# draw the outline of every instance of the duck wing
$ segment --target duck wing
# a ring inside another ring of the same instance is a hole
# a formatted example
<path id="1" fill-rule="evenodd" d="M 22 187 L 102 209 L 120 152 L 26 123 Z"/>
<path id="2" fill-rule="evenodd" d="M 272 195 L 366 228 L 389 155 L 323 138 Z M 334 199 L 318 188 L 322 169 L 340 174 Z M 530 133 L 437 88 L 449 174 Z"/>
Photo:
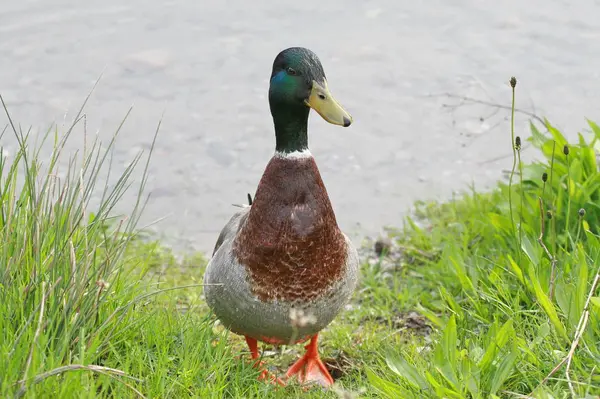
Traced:
<path id="1" fill-rule="evenodd" d="M 229 239 L 233 240 L 246 219 L 251 208 L 251 206 L 244 205 L 242 209 L 234 214 L 229 221 L 223 228 L 220 233 L 217 240 L 213 251 L 212 256 L 214 256 L 217 251 L 225 241 Z"/>

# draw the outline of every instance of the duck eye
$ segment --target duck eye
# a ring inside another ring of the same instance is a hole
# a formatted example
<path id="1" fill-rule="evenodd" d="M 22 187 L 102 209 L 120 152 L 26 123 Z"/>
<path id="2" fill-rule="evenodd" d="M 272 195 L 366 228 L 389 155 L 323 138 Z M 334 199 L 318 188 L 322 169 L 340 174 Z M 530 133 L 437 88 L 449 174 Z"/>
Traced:
<path id="1" fill-rule="evenodd" d="M 289 75 L 293 75 L 293 76 L 297 75 L 296 69 L 295 71 L 293 68 L 289 67 L 287 68 L 287 72 Z"/>

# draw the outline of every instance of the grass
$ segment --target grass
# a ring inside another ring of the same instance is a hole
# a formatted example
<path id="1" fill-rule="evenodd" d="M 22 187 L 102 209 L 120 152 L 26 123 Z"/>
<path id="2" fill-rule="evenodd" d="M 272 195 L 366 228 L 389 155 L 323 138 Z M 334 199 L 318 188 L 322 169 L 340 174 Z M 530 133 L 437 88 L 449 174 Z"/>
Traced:
<path id="1" fill-rule="evenodd" d="M 364 247 L 360 286 L 348 308 L 322 333 L 321 350 L 336 379 L 336 388 L 325 393 L 319 389 L 303 390 L 294 384 L 281 389 L 257 381 L 258 372 L 250 366 L 243 339 L 225 331 L 209 312 L 202 298 L 202 277 L 206 260 L 200 253 L 180 258 L 135 227 L 146 198 L 144 190 L 148 158 L 138 156 L 113 185 L 107 182 L 114 139 L 106 144 L 96 141 L 77 155 L 62 155 L 63 143 L 74 133 L 86 135 L 82 111 L 64 133 L 51 128 L 44 138 L 55 149 L 50 159 L 41 159 L 40 146 L 32 146 L 29 135 L 11 122 L 3 134 L 13 134 L 20 142 L 20 151 L 11 159 L 0 153 L 0 397 L 281 398 L 297 397 L 318 398 L 521 398 L 531 394 L 535 398 L 597 397 L 600 393 L 600 300 L 597 288 L 600 259 L 600 175 L 596 153 L 600 128 L 591 121 L 592 139 L 570 143 L 547 121 L 542 131 L 532 124 L 529 140 L 541 155 L 541 160 L 523 166 L 516 151 L 512 174 L 518 174 L 518 182 L 500 183 L 491 192 L 469 192 L 445 203 L 419 202 L 402 227 L 388 232 L 391 245 L 379 255 Z M 274 372 L 283 372 L 299 354 L 302 346 L 268 349 L 262 354 Z M 138 198 L 127 217 L 114 217 L 114 210 L 125 190 L 137 190 Z M 143 178 L 134 184 L 134 171 L 141 168 Z M 95 194 L 102 199 L 92 206 Z"/>

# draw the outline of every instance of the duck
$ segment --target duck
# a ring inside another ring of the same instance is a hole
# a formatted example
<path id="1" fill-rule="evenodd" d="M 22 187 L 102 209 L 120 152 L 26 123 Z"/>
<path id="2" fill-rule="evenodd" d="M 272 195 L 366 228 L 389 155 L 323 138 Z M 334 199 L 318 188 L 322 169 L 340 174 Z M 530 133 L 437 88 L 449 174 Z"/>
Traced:
<path id="1" fill-rule="evenodd" d="M 322 64 L 314 52 L 304 47 L 290 47 L 280 52 L 274 59 L 269 86 L 268 97 L 275 133 L 275 149 L 263 172 L 253 198 L 248 194 L 249 203 L 233 214 L 220 232 L 204 274 L 204 296 L 209 307 L 223 326 L 233 333 L 244 336 L 256 368 L 263 368 L 258 378 L 284 385 L 295 376 L 301 385 L 314 384 L 329 387 L 335 382 L 320 357 L 318 349 L 319 333 L 333 321 L 349 301 L 357 285 L 359 269 L 358 253 L 350 238 L 340 229 L 328 194 L 314 157 L 308 147 L 308 120 L 311 109 L 331 124 L 348 128 L 353 122 L 351 115 L 337 102 L 330 92 Z M 304 354 L 287 371 L 283 378 L 274 376 L 264 368 L 258 350 L 258 341 L 271 345 L 291 345 L 307 342 Z"/>

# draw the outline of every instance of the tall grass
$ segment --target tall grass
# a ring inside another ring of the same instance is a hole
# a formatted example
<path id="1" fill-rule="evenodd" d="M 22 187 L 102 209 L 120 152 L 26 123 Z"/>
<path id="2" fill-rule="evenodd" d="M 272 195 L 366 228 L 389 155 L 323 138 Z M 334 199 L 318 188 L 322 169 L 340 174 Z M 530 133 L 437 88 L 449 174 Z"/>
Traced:
<path id="1" fill-rule="evenodd" d="M 537 398 L 596 397 L 600 394 L 600 305 L 598 290 L 600 275 L 600 176 L 597 153 L 600 129 L 595 123 L 588 121 L 593 136 L 588 142 L 580 133 L 578 143 L 572 144 L 546 120 L 543 134 L 532 122 L 530 142 L 542 153 L 542 159 L 526 165 L 522 165 L 512 129 L 514 158 L 513 173 L 519 172 L 519 183 L 515 186 L 512 176 L 507 185 L 502 183 L 491 193 L 472 193 L 446 204 L 434 204 L 420 209 L 426 228 L 409 220 L 407 226 L 397 234 L 396 241 L 418 247 L 439 249 L 439 257 L 433 260 L 424 259 L 415 270 L 422 278 L 421 311 L 439 330 L 432 344 L 422 344 L 418 352 L 414 345 L 388 348 L 385 358 L 389 370 L 381 374 L 368 367 L 368 379 L 384 398 L 464 398 L 533 397 Z M 513 214 L 518 212 L 520 221 L 517 241 Z M 519 195 L 520 204 L 514 204 L 513 195 Z"/>
<path id="2" fill-rule="evenodd" d="M 128 307 L 141 291 L 139 284 L 141 271 L 123 268 L 123 253 L 135 233 L 135 227 L 145 202 L 143 194 L 147 176 L 147 164 L 137 188 L 137 200 L 132 206 L 128 217 L 118 219 L 113 216 L 115 206 L 132 183 L 131 176 L 141 159 L 139 153 L 114 183 L 109 185 L 111 153 L 122 123 L 104 149 L 97 138 L 83 153 L 65 157 L 63 150 L 68 139 L 75 134 L 85 135 L 83 108 L 76 115 L 72 124 L 62 135 L 55 127 L 47 131 L 39 145 L 32 146 L 30 132 L 24 132 L 10 117 L 4 101 L 0 96 L 9 124 L 2 134 L 13 134 L 19 146 L 12 160 L 0 151 L 0 344 L 0 396 L 7 397 L 11 391 L 20 397 L 37 384 L 45 383 L 47 379 L 64 380 L 69 372 L 82 372 L 101 374 L 126 385 L 125 372 L 95 365 L 111 350 L 110 344 L 137 320 L 131 320 Z M 41 160 L 40 152 L 46 143 L 54 150 L 46 163 Z M 99 194 L 100 201 L 94 208 L 90 206 L 93 196 Z M 55 385 L 57 392 L 68 393 Z M 104 186 L 97 186 L 105 176 Z"/>

